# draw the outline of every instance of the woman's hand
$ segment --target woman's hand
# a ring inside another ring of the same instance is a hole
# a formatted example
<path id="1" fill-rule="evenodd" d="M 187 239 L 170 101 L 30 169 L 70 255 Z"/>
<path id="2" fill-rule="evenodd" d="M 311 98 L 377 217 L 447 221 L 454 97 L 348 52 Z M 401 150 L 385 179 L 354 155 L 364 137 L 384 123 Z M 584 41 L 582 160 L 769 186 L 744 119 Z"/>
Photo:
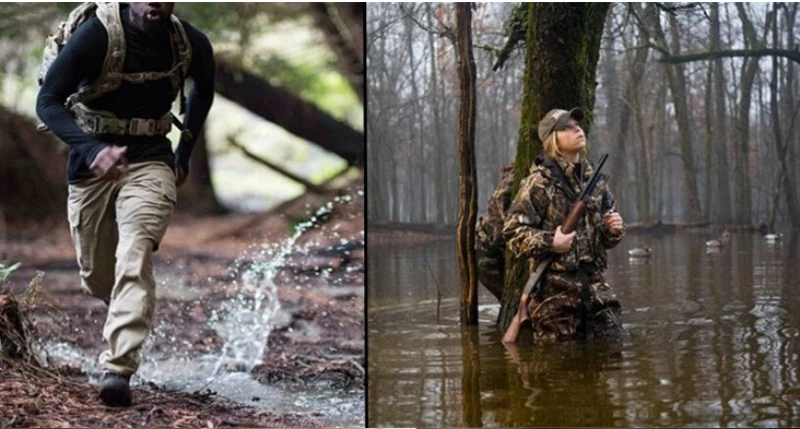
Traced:
<path id="1" fill-rule="evenodd" d="M 623 220 L 620 214 L 616 212 L 608 212 L 604 214 L 604 220 L 608 229 L 610 234 L 614 236 L 619 236 L 623 232 L 624 224 Z"/>
<path id="2" fill-rule="evenodd" d="M 561 230 L 561 226 L 558 226 L 556 229 L 553 241 L 553 250 L 555 253 L 562 254 L 569 250 L 576 235 L 575 231 L 569 234 L 564 234 Z"/>

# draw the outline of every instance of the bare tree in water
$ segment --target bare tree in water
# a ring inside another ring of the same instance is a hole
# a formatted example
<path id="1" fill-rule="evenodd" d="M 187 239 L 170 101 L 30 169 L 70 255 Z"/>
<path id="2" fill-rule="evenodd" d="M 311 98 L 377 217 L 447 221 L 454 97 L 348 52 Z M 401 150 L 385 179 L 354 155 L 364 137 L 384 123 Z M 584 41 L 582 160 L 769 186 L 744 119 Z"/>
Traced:
<path id="1" fill-rule="evenodd" d="M 456 40 L 461 99 L 459 108 L 458 141 L 460 164 L 460 202 L 457 241 L 461 283 L 461 323 L 477 324 L 477 283 L 475 245 L 475 225 L 477 214 L 477 191 L 474 144 L 475 140 L 476 94 L 476 68 L 473 55 L 471 27 L 472 15 L 470 3 L 457 3 L 456 8 Z"/>

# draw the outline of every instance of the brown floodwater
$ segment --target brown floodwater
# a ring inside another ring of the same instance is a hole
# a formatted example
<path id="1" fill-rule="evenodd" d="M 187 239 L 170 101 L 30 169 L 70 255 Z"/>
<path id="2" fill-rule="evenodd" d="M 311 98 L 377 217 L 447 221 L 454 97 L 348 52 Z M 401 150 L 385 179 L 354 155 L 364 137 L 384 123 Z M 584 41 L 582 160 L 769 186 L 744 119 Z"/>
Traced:
<path id="1" fill-rule="evenodd" d="M 629 235 L 617 249 L 611 250 L 607 279 L 622 302 L 625 337 L 620 343 L 603 341 L 566 343 L 549 346 L 534 345 L 529 338 L 513 348 L 502 345 L 495 324 L 499 303 L 481 287 L 479 327 L 463 328 L 459 323 L 459 282 L 454 240 L 418 245 L 371 243 L 368 250 L 368 427 L 506 427 L 563 426 L 575 427 L 678 426 L 709 427 L 783 427 L 800 425 L 800 267 L 799 236 L 785 237 L 779 243 L 767 243 L 759 234 L 735 233 L 728 247 L 710 254 L 704 245 L 712 233 L 684 232 L 665 236 Z M 627 250 L 648 243 L 655 249 L 651 259 L 644 261 L 627 258 Z"/>

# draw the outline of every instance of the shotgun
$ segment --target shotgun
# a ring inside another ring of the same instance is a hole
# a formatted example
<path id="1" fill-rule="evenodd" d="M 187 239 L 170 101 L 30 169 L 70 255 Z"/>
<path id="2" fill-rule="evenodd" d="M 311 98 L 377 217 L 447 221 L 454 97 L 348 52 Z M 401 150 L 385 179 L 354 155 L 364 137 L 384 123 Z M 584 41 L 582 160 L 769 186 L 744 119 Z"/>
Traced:
<path id="1" fill-rule="evenodd" d="M 545 257 L 539 263 L 534 271 L 530 276 L 523 289 L 520 302 L 520 308 L 504 334 L 503 338 L 503 342 L 510 343 L 516 342 L 522 323 L 525 319 L 524 315 L 527 314 L 527 305 L 530 297 L 538 292 L 543 274 L 553 260 L 553 257 Z M 597 165 L 596 169 L 576 201 L 571 208 L 569 213 L 562 223 L 561 229 L 564 234 L 569 234 L 573 232 L 581 218 L 585 215 L 588 201 L 600 179 L 600 172 L 608 157 L 608 154 L 603 154 Z"/>

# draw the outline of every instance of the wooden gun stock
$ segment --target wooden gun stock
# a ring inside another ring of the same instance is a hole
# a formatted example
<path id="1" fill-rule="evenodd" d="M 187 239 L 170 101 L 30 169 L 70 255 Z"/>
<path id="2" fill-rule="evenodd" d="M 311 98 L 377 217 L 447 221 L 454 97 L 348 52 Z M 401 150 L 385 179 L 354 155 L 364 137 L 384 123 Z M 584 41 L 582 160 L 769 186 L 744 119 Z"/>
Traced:
<path id="1" fill-rule="evenodd" d="M 580 220 L 586 213 L 586 204 L 582 201 L 578 201 L 574 203 L 569 213 L 562 223 L 561 227 L 561 231 L 565 234 L 569 234 L 575 231 L 577 224 Z"/>

